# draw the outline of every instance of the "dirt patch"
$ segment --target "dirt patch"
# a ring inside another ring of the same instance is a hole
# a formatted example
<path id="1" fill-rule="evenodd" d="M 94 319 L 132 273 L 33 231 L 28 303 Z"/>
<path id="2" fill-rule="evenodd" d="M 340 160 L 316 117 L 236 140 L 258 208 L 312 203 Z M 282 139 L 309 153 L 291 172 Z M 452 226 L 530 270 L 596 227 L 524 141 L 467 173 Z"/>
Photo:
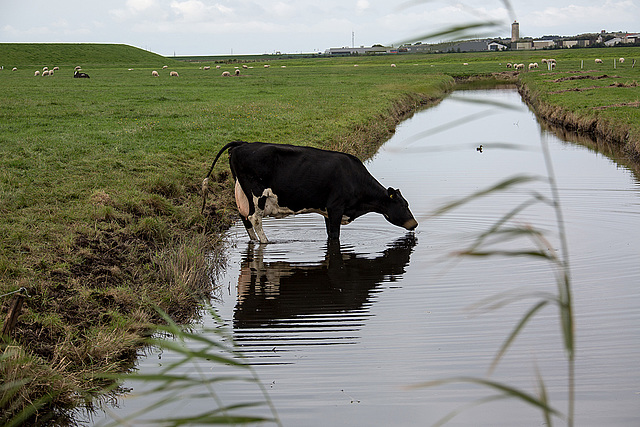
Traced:
<path id="1" fill-rule="evenodd" d="M 579 92 L 597 89 L 606 88 L 628 88 L 637 87 L 639 83 L 635 82 L 628 83 L 615 82 L 607 86 L 592 86 L 581 88 L 573 88 L 554 91 L 548 92 L 551 94 L 556 94 L 568 92 Z M 601 107 L 595 107 L 596 109 Z"/>
<path id="2" fill-rule="evenodd" d="M 610 108 L 619 107 L 633 107 L 637 108 L 640 107 L 640 101 L 635 101 L 637 102 L 624 103 L 609 105 L 605 106 L 593 107 L 594 110 L 602 110 Z"/>
<path id="3" fill-rule="evenodd" d="M 597 76 L 587 75 L 576 75 L 565 77 L 560 78 L 552 80 L 552 82 L 557 83 L 566 81 L 581 80 L 598 80 L 610 78 L 614 79 L 618 78 L 622 78 L 619 76 L 611 76 L 604 74 L 602 75 Z"/>

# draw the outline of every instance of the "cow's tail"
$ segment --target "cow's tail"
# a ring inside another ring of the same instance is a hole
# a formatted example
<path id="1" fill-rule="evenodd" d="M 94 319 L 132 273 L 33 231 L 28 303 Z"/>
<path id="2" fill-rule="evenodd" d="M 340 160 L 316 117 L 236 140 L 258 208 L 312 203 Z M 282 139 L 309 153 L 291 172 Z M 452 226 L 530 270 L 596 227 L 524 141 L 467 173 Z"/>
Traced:
<path id="1" fill-rule="evenodd" d="M 232 141 L 224 146 L 217 154 L 214 160 L 208 173 L 202 183 L 203 202 L 201 212 L 203 214 L 206 203 L 206 199 L 209 192 L 210 191 L 209 186 L 209 178 L 213 170 L 215 165 L 222 153 L 229 149 L 247 143 L 243 141 Z"/>

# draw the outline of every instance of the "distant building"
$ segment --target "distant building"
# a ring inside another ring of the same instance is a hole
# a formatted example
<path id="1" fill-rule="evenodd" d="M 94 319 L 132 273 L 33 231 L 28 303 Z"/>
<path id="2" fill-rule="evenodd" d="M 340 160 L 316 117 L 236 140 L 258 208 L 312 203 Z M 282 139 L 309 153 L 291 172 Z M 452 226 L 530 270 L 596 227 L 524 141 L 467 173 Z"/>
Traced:
<path id="1" fill-rule="evenodd" d="M 532 48 L 535 50 L 553 47 L 555 46 L 555 42 L 552 40 L 533 40 L 532 44 Z"/>
<path id="2" fill-rule="evenodd" d="M 357 48 L 353 47 L 330 48 L 324 51 L 326 55 L 335 56 L 365 55 L 370 54 L 375 54 L 386 53 L 390 52 L 390 48 L 385 47 L 381 46 L 377 46 L 367 47 L 361 46 Z"/>
<path id="3" fill-rule="evenodd" d="M 511 41 L 514 42 L 515 42 L 520 39 L 519 28 L 519 23 L 516 21 L 515 20 L 511 27 Z"/>
<path id="4" fill-rule="evenodd" d="M 487 45 L 487 50 L 492 51 L 499 51 L 506 50 L 508 47 L 506 45 L 493 41 Z"/>
<path id="5" fill-rule="evenodd" d="M 533 44 L 532 40 L 521 40 L 511 44 L 512 50 L 528 50 L 533 49 Z"/>

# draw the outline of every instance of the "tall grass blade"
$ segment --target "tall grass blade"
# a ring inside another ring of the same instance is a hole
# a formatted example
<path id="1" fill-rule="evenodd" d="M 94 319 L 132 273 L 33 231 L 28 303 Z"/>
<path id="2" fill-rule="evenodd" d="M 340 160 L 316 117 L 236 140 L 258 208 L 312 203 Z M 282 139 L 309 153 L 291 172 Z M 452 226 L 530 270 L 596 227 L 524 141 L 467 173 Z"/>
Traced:
<path id="1" fill-rule="evenodd" d="M 430 381 L 417 384 L 410 388 L 414 388 L 431 387 L 457 383 L 466 383 L 475 384 L 488 387 L 504 393 L 505 397 L 516 398 L 530 404 L 551 414 L 563 418 L 565 416 L 559 411 L 549 406 L 548 403 L 537 397 L 531 394 L 526 392 L 499 382 L 486 379 L 471 377 L 455 377 L 451 378 Z"/>
<path id="2" fill-rule="evenodd" d="M 502 345 L 500 349 L 494 359 L 489 369 L 489 375 L 491 375 L 497 366 L 499 362 L 513 342 L 519 334 L 529 320 L 541 309 L 547 305 L 549 301 L 543 300 L 534 305 L 520 320 Z"/>
<path id="3" fill-rule="evenodd" d="M 481 197 L 494 193 L 498 191 L 502 191 L 521 184 L 538 181 L 542 181 L 545 179 L 539 176 L 519 175 L 514 177 L 508 178 L 488 188 L 476 192 L 468 196 L 445 205 L 435 211 L 431 215 L 432 217 L 441 215 L 452 210 Z"/>

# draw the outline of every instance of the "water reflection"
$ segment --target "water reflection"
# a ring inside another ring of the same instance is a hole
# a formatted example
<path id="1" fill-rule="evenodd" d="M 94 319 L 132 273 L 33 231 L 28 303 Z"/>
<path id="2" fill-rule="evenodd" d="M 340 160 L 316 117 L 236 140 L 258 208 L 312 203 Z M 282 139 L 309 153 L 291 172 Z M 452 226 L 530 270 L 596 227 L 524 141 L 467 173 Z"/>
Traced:
<path id="1" fill-rule="evenodd" d="M 317 263 L 297 263 L 280 260 L 265 262 L 265 246 L 249 243 L 242 257 L 237 290 L 237 301 L 233 316 L 233 325 L 237 342 L 243 347 L 243 352 L 267 350 L 274 353 L 292 345 L 320 345 L 354 343 L 358 341 L 353 333 L 359 330 L 368 316 L 373 297 L 382 283 L 395 281 L 402 277 L 418 240 L 412 232 L 392 243 L 380 253 L 373 257 L 357 253 L 352 248 L 341 246 L 339 242 L 328 242 L 325 247 L 325 258 Z"/>

